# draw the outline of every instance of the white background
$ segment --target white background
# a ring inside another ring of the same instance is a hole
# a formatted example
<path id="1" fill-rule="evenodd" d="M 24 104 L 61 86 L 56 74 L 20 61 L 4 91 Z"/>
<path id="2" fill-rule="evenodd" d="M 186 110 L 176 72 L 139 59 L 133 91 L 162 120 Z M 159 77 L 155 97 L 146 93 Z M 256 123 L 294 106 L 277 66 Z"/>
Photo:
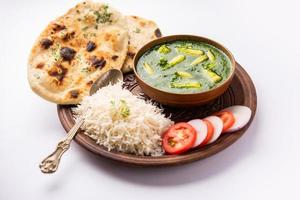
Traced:
<path id="1" fill-rule="evenodd" d="M 247 132 L 239 141 L 220 153 L 207 159 L 184 166 L 165 168 L 140 168 L 124 166 L 91 154 L 74 143 L 64 156 L 57 174 L 45 175 L 39 171 L 38 165 L 41 160 L 54 149 L 55 145 L 65 134 L 58 119 L 55 105 L 40 98 L 30 90 L 26 77 L 27 58 L 33 42 L 49 21 L 62 14 L 69 8 L 73 6 L 75 2 L 65 0 L 39 1 L 28 1 L 0 0 L 0 102 L 0 200 L 39 199 L 117 199 L 128 200 L 141 199 L 145 200 L 156 199 L 228 199 L 233 200 L 274 199 L 299 199 L 300 161 L 300 130 L 299 126 L 300 100 L 300 67 L 299 63 L 300 51 L 300 6 L 299 1 L 286 0 L 282 1 L 272 0 L 268 1 L 256 0 L 243 1 L 233 0 L 222 1 L 212 0 L 156 1 L 126 0 L 113 1 L 109 3 L 126 14 L 134 14 L 155 20 L 159 25 L 164 35 L 186 33 L 206 36 L 221 42 L 232 51 L 237 61 L 241 63 L 250 75 L 256 86 L 258 97 L 258 108 L 255 120 Z"/>

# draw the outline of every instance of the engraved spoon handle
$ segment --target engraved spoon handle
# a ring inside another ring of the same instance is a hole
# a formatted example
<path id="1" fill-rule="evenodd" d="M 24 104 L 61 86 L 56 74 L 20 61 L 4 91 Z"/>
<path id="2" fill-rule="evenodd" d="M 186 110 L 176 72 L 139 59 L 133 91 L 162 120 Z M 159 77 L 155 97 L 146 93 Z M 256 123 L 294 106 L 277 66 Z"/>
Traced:
<path id="1" fill-rule="evenodd" d="M 83 119 L 80 119 L 71 129 L 63 140 L 58 143 L 56 148 L 54 152 L 47 157 L 41 162 L 39 166 L 42 172 L 45 173 L 52 173 L 56 171 L 58 167 L 60 160 L 62 156 L 69 148 L 72 140 L 83 123 Z"/>

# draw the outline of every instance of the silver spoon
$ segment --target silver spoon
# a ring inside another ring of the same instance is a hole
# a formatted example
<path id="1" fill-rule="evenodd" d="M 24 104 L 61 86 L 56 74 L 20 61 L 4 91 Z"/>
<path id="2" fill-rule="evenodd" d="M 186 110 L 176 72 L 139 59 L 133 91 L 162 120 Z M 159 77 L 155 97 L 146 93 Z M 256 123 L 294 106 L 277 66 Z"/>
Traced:
<path id="1" fill-rule="evenodd" d="M 42 161 L 39 166 L 42 172 L 45 173 L 54 173 L 57 169 L 61 158 L 64 153 L 65 152 L 69 149 L 70 145 L 71 142 L 74 137 L 79 129 L 82 125 L 84 121 L 83 119 L 79 119 L 76 123 L 71 129 L 63 140 L 59 142 L 56 148 L 56 150 Z M 100 88 L 107 86 L 109 84 L 114 84 L 121 80 L 123 80 L 123 75 L 121 71 L 116 69 L 111 69 L 98 78 L 93 84 L 90 90 L 89 94 L 92 95 L 97 92 Z"/>

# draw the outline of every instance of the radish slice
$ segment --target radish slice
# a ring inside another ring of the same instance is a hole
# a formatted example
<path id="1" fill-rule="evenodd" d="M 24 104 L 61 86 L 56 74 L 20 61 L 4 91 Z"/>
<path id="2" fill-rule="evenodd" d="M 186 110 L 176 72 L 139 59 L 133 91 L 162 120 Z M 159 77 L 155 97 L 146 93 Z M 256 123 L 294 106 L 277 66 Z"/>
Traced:
<path id="1" fill-rule="evenodd" d="M 213 136 L 212 137 L 208 143 L 209 144 L 217 140 L 221 134 L 222 132 L 223 127 L 223 123 L 221 119 L 219 117 L 215 116 L 209 116 L 204 119 L 210 121 L 214 128 Z"/>
<path id="2" fill-rule="evenodd" d="M 250 108 L 249 108 L 245 106 L 235 105 L 237 106 L 232 106 L 224 109 L 223 111 L 228 111 L 230 112 L 234 115 L 235 119 L 235 123 L 225 132 L 233 132 L 239 130 L 245 126 L 249 121 L 251 117 L 251 112 Z"/>
<path id="3" fill-rule="evenodd" d="M 205 139 L 207 135 L 207 128 L 206 124 L 201 120 L 199 119 L 195 119 L 188 122 L 188 124 L 189 124 L 195 129 L 197 133 L 197 137 L 195 142 L 192 148 L 199 146 Z"/>

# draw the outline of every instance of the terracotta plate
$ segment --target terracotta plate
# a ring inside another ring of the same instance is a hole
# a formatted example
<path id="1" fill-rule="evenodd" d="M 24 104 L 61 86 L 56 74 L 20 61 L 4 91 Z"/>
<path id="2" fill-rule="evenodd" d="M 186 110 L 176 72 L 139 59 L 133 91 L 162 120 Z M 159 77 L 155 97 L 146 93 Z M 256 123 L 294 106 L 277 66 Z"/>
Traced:
<path id="1" fill-rule="evenodd" d="M 251 79 L 244 69 L 237 63 L 236 73 L 228 90 L 223 95 L 206 105 L 200 107 L 187 109 L 181 108 L 174 108 L 162 106 L 167 114 L 172 114 L 172 118 L 175 122 L 186 121 L 196 118 L 202 118 L 231 105 L 244 105 L 250 107 L 252 111 L 251 121 L 242 130 L 229 134 L 224 134 L 215 142 L 200 149 L 195 150 L 191 150 L 184 154 L 180 155 L 166 155 L 158 157 L 142 156 L 137 156 L 130 154 L 126 154 L 114 151 L 109 152 L 106 148 L 98 145 L 81 131 L 76 135 L 75 140 L 76 142 L 88 150 L 92 152 L 107 158 L 126 163 L 145 166 L 152 166 L 175 165 L 187 163 L 205 158 L 215 154 L 232 144 L 243 135 L 250 125 L 254 117 L 256 111 L 257 103 L 256 91 Z M 59 118 L 65 130 L 69 131 L 74 124 L 73 116 L 71 110 L 71 106 L 58 105 L 58 112 Z M 125 82 L 124 86 L 128 88 L 133 94 L 142 93 L 142 92 L 136 82 L 134 74 L 125 74 Z"/>

